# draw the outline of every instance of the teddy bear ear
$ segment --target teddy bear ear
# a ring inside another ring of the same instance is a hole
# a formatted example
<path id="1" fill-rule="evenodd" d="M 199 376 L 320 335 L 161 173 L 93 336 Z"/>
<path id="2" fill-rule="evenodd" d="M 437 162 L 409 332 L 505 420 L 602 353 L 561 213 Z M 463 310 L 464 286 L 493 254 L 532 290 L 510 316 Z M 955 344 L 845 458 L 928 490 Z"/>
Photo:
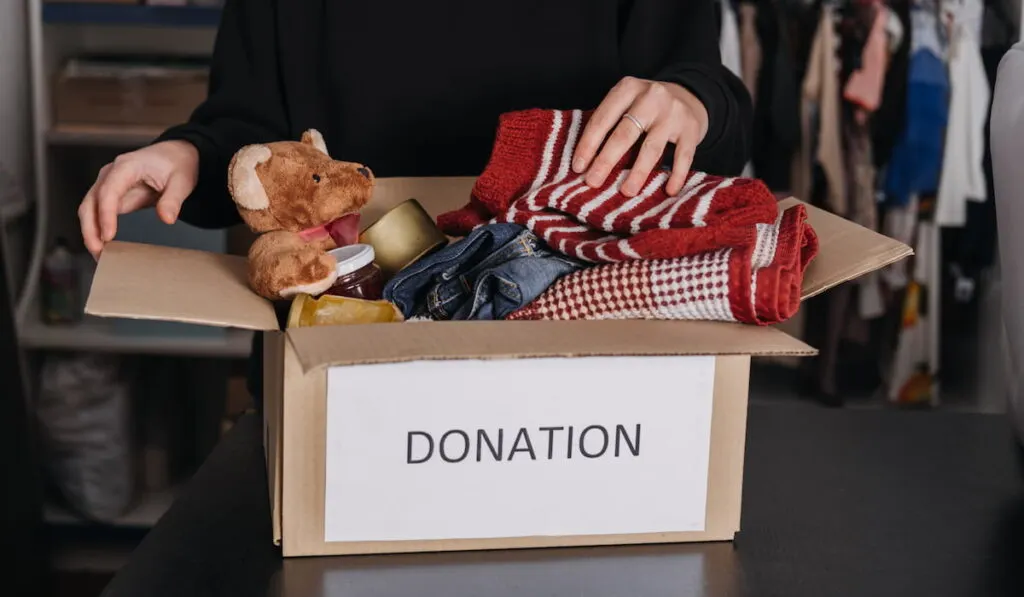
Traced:
<path id="1" fill-rule="evenodd" d="M 302 134 L 302 143 L 313 146 L 314 147 L 325 155 L 329 156 L 329 154 L 322 134 L 317 129 L 309 129 Z"/>
<path id="2" fill-rule="evenodd" d="M 229 168 L 229 190 L 236 204 L 245 209 L 253 211 L 266 210 L 270 205 L 269 199 L 256 171 L 256 166 L 266 162 L 271 158 L 272 152 L 266 145 L 250 145 L 239 150 L 233 158 Z"/>

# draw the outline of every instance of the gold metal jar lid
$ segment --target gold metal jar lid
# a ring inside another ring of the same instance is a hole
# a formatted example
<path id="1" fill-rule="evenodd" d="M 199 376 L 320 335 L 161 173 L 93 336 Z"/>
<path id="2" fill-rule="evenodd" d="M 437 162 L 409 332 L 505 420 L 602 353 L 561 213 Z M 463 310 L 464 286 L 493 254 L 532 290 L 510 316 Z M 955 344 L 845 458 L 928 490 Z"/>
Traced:
<path id="1" fill-rule="evenodd" d="M 359 241 L 372 246 L 376 256 L 375 261 L 386 279 L 430 252 L 447 244 L 449 238 L 439 230 L 431 217 L 416 199 L 408 199 L 386 213 L 377 221 L 361 233 Z"/>

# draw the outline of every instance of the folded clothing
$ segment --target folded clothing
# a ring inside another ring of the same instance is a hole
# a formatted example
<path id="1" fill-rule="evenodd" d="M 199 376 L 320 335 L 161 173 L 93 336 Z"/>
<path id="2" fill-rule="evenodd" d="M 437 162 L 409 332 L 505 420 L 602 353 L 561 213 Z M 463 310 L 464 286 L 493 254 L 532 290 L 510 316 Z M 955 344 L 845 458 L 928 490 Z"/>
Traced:
<path id="1" fill-rule="evenodd" d="M 744 246 L 724 248 L 685 257 L 656 260 L 641 260 L 594 266 L 563 277 L 532 303 L 510 314 L 508 320 L 640 319 L 711 320 L 768 325 L 784 321 L 796 313 L 799 306 L 804 269 L 817 252 L 818 241 L 814 231 L 805 223 L 806 211 L 799 205 L 781 212 L 773 224 L 756 224 L 756 241 Z"/>
<path id="2" fill-rule="evenodd" d="M 463 236 L 487 222 L 512 222 L 526 227 L 559 252 L 584 261 L 602 263 L 644 259 L 667 259 L 732 247 L 752 247 L 756 241 L 756 224 L 771 224 L 777 217 L 776 200 L 761 180 L 723 177 L 695 171 L 689 173 L 683 191 L 672 197 L 664 189 L 670 173 L 664 170 L 653 170 L 636 197 L 627 197 L 619 191 L 638 153 L 636 148 L 624 155 L 601 186 L 592 189 L 570 167 L 573 151 L 592 112 L 531 109 L 507 113 L 500 117 L 496 139 L 488 165 L 476 181 L 468 205 L 438 217 L 439 228 L 451 236 Z"/>
<path id="3" fill-rule="evenodd" d="M 501 319 L 532 301 L 561 277 L 582 268 L 584 264 L 552 251 L 531 232 L 518 224 L 501 223 L 480 227 L 466 237 L 422 258 L 401 271 L 386 284 L 383 293 L 385 299 L 395 304 L 407 319 L 456 320 L 482 320 Z"/>

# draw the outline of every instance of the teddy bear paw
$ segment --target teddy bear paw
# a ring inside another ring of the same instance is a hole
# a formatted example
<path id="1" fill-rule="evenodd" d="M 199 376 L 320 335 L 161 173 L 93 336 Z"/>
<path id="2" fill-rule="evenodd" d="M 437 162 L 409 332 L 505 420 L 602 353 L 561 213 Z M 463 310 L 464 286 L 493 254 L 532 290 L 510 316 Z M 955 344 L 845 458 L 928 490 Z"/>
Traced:
<path id="1" fill-rule="evenodd" d="M 337 280 L 336 268 L 337 264 L 333 256 L 318 250 L 313 247 L 308 246 L 296 251 L 283 251 L 270 257 L 266 260 L 250 260 L 252 281 L 253 286 L 259 290 L 261 295 L 284 299 L 288 299 L 303 293 L 315 296 L 327 291 Z"/>

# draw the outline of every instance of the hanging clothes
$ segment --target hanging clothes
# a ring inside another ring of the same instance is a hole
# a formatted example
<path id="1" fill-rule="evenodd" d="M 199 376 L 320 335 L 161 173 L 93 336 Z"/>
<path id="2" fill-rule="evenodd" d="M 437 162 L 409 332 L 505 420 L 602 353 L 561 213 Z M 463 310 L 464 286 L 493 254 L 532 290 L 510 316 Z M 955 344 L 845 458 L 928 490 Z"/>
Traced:
<path id="1" fill-rule="evenodd" d="M 902 18 L 889 6 L 883 6 L 886 18 L 885 25 L 885 31 L 887 36 L 890 53 L 895 53 L 903 43 L 905 27 Z"/>
<path id="2" fill-rule="evenodd" d="M 942 281 L 939 247 L 941 229 L 936 224 L 936 194 L 939 188 L 946 148 L 946 127 L 950 118 L 949 107 L 950 78 L 946 66 L 949 48 L 945 20 L 935 0 L 916 0 L 910 8 L 910 41 L 905 118 L 905 124 L 887 166 L 885 186 L 886 202 L 886 233 L 915 246 L 915 255 L 908 263 L 896 264 L 885 269 L 880 275 L 892 290 L 897 290 L 898 303 L 892 306 L 900 315 L 888 361 L 887 385 L 889 399 L 900 404 L 934 404 L 939 360 L 939 328 Z"/>
<path id="3" fill-rule="evenodd" d="M 780 4 L 771 0 L 758 3 L 756 10 L 756 35 L 763 60 L 756 81 L 756 98 L 754 120 L 753 143 L 751 158 L 754 174 L 774 191 L 789 192 L 793 190 L 790 177 L 793 157 L 800 140 L 799 90 L 789 35 L 786 16 L 781 10 Z"/>
<path id="4" fill-rule="evenodd" d="M 720 35 L 719 39 L 721 60 L 723 65 L 727 67 L 733 74 L 742 79 L 744 72 L 742 67 L 743 61 L 740 31 L 736 11 L 731 0 L 718 0 L 720 17 Z M 740 176 L 753 179 L 754 173 L 752 165 L 749 160 Z"/>
<path id="5" fill-rule="evenodd" d="M 875 198 L 876 172 L 869 121 L 881 104 L 881 96 L 888 64 L 890 42 L 886 29 L 890 14 L 882 3 L 869 1 L 855 3 L 844 20 L 844 34 L 859 42 L 859 52 L 848 52 L 842 71 L 848 74 L 842 91 L 847 103 L 843 118 L 848 187 L 848 211 L 841 215 L 869 229 L 877 230 L 877 207 Z"/>
<path id="6" fill-rule="evenodd" d="M 880 169 L 889 163 L 892 150 L 904 130 L 906 114 L 906 96 L 907 92 L 910 48 L 910 7 L 909 0 L 889 0 L 887 10 L 888 14 L 887 31 L 890 43 L 890 54 L 882 94 L 881 104 L 874 115 L 871 121 L 873 157 L 876 168 Z"/>
<path id="7" fill-rule="evenodd" d="M 915 255 L 913 259 L 913 277 L 909 279 L 903 295 L 898 341 L 893 355 L 888 383 L 888 398 L 893 402 L 904 405 L 934 403 L 935 382 L 938 371 L 938 340 L 935 336 L 936 327 L 932 320 L 940 315 L 935 311 L 931 293 L 939 292 L 940 281 L 936 275 L 939 270 L 937 260 L 941 257 L 936 254 L 938 229 L 933 222 L 922 220 L 917 223 Z M 912 197 L 911 204 L 917 203 Z"/>
<path id="8" fill-rule="evenodd" d="M 941 60 L 945 61 L 948 47 L 948 41 L 945 29 L 941 21 L 942 11 L 939 4 L 948 0 L 914 0 L 911 6 L 911 55 L 921 50 L 928 50 Z"/>
<path id="9" fill-rule="evenodd" d="M 876 171 L 870 122 L 881 105 L 884 85 L 893 43 L 889 33 L 892 13 L 881 2 L 858 2 L 849 12 L 847 30 L 849 36 L 861 41 L 859 56 L 849 56 L 850 64 L 844 64 L 844 71 L 850 71 L 843 89 L 844 98 L 849 106 L 844 121 L 845 147 L 847 162 L 849 211 L 845 217 L 869 229 L 877 230 L 878 210 L 876 199 Z M 879 279 L 876 275 L 867 275 L 857 281 L 856 312 L 850 314 L 851 319 L 862 323 L 885 315 L 885 301 Z"/>
<path id="10" fill-rule="evenodd" d="M 740 60 L 742 75 L 741 77 L 751 96 L 752 100 L 756 107 L 757 99 L 757 84 L 762 62 L 761 44 L 758 37 L 756 20 L 757 16 L 757 7 L 752 1 L 742 1 L 738 8 L 740 39 Z"/>
<path id="11" fill-rule="evenodd" d="M 738 77 L 742 77 L 740 36 L 739 27 L 735 10 L 730 0 L 718 0 L 720 7 L 720 35 L 719 39 L 721 60 L 722 64 Z"/>
<path id="12" fill-rule="evenodd" d="M 886 192 L 888 201 L 897 205 L 906 205 L 911 194 L 932 194 L 938 189 L 944 146 L 944 133 L 948 117 L 949 81 L 945 63 L 947 48 L 945 30 L 939 19 L 939 10 L 934 0 L 918 0 L 910 9 L 911 33 L 910 38 L 911 44 L 904 129 L 893 150 L 887 169 Z"/>
<path id="13" fill-rule="evenodd" d="M 948 117 L 947 99 L 949 84 L 945 66 L 941 58 L 929 49 L 923 48 L 913 53 L 910 60 L 905 126 L 900 138 L 893 150 L 887 169 L 886 193 L 889 201 L 897 205 L 906 205 L 913 193 L 921 194 L 934 192 L 938 188 L 944 144 L 944 133 Z"/>
<path id="14" fill-rule="evenodd" d="M 812 195 L 812 174 L 815 161 L 824 172 L 827 187 L 824 206 L 834 213 L 843 214 L 847 213 L 846 177 L 842 146 L 841 115 L 839 80 L 840 65 L 836 55 L 840 42 L 835 33 L 835 14 L 831 5 L 827 3 L 822 5 L 819 22 L 810 51 L 808 65 L 802 86 L 801 127 L 803 138 L 797 165 L 794 171 L 794 189 L 796 196 L 809 199 Z M 815 140 L 812 134 L 815 115 L 817 116 L 817 135 Z"/>
<path id="15" fill-rule="evenodd" d="M 744 0 L 739 3 L 738 11 L 739 33 L 739 59 L 740 77 L 749 92 L 756 112 L 758 105 L 758 97 L 757 93 L 758 79 L 761 72 L 761 43 L 758 39 L 757 24 L 757 7 L 748 0 Z M 757 172 L 754 168 L 754 157 L 743 166 L 742 177 L 753 178 L 757 176 Z"/>
<path id="16" fill-rule="evenodd" d="M 956 285 L 962 288 L 965 284 L 979 287 L 983 271 L 995 265 L 996 231 L 996 211 L 994 195 L 990 137 L 991 131 L 989 121 L 986 119 L 984 169 L 988 200 L 982 203 L 968 201 L 966 208 L 966 224 L 961 228 L 944 228 L 943 241 L 948 247 L 943 253 L 944 261 L 948 261 L 948 270 L 954 275 Z M 999 63 L 1018 37 L 1016 23 L 1007 6 L 998 0 L 987 0 L 985 4 L 982 22 L 981 53 L 990 90 L 994 85 Z M 965 296 L 953 297 L 962 302 L 973 302 L 975 293 Z M 992 117 L 989 110 L 987 116 Z"/>
<path id="17" fill-rule="evenodd" d="M 951 227 L 963 227 L 967 221 L 967 201 L 984 202 L 988 196 L 984 169 L 986 125 L 991 92 L 979 44 L 983 11 L 982 0 L 949 0 L 956 3 L 952 8 L 953 28 L 949 50 L 949 75 L 951 91 L 948 122 L 936 208 L 936 225 Z"/>
<path id="18" fill-rule="evenodd" d="M 854 222 L 872 230 L 877 230 L 877 210 L 875 198 L 875 181 L 876 171 L 873 163 L 871 141 L 868 126 L 857 121 L 849 123 L 846 129 L 845 144 L 848 169 L 848 212 L 842 215 Z"/>
<path id="19" fill-rule="evenodd" d="M 1018 22 L 1014 14 L 1015 8 L 1020 4 L 1012 0 L 985 0 L 983 4 L 982 31 L 980 42 L 983 51 L 990 48 L 1001 48 L 1004 54 L 1020 37 L 1018 30 Z"/>
<path id="20" fill-rule="evenodd" d="M 968 278 L 977 280 L 984 269 L 994 266 L 996 250 L 996 213 L 990 137 L 991 131 L 989 121 L 985 123 L 985 154 L 984 167 L 988 200 L 983 203 L 970 202 L 967 207 L 967 221 L 953 255 L 953 259 Z M 1016 21 L 1011 17 L 1009 9 L 998 0 L 986 2 L 981 51 L 990 90 L 995 83 L 998 67 L 1002 58 L 1018 38 Z M 991 117 L 991 110 L 986 113 Z"/>
<path id="21" fill-rule="evenodd" d="M 860 123 L 866 122 L 866 114 L 875 112 L 880 106 L 889 56 L 889 40 L 887 32 L 887 25 L 889 21 L 889 11 L 880 5 L 875 11 L 875 15 L 866 41 L 863 48 L 859 67 L 853 71 L 847 81 L 843 91 L 844 99 L 859 107 Z"/>
<path id="22" fill-rule="evenodd" d="M 812 46 L 804 82 L 804 122 L 814 122 L 817 108 L 817 131 L 805 132 L 805 151 L 814 156 L 821 174 L 812 180 L 814 201 L 841 216 L 872 230 L 879 229 L 877 194 L 879 176 L 875 151 L 877 144 L 875 120 L 879 110 L 893 110 L 884 94 L 886 86 L 894 86 L 899 82 L 888 73 L 892 57 L 906 42 L 900 18 L 879 0 L 850 0 L 840 3 L 825 3 Z M 804 387 L 822 404 L 842 404 L 841 398 L 851 384 L 864 388 L 882 383 L 884 369 L 874 331 L 881 328 L 891 296 L 880 275 L 872 275 L 842 286 L 807 305 L 807 340 L 819 348 L 818 358 L 804 361 Z"/>
<path id="23" fill-rule="evenodd" d="M 843 62 L 840 58 L 855 50 L 856 42 L 849 44 L 836 33 L 837 28 L 845 29 L 833 2 L 824 2 L 822 6 L 808 55 L 807 66 L 802 83 L 801 122 L 803 140 L 794 174 L 795 187 L 800 189 L 801 196 L 840 216 L 846 217 L 849 209 L 848 155 L 844 144 L 849 140 L 843 135 L 844 111 L 841 96 L 842 90 Z M 806 303 L 806 340 L 820 349 L 818 356 L 802 362 L 805 387 L 821 404 L 840 405 L 842 401 L 837 381 L 837 372 L 840 366 L 840 345 L 847 327 L 848 316 L 854 294 L 854 285 L 844 283 L 827 294 Z"/>

